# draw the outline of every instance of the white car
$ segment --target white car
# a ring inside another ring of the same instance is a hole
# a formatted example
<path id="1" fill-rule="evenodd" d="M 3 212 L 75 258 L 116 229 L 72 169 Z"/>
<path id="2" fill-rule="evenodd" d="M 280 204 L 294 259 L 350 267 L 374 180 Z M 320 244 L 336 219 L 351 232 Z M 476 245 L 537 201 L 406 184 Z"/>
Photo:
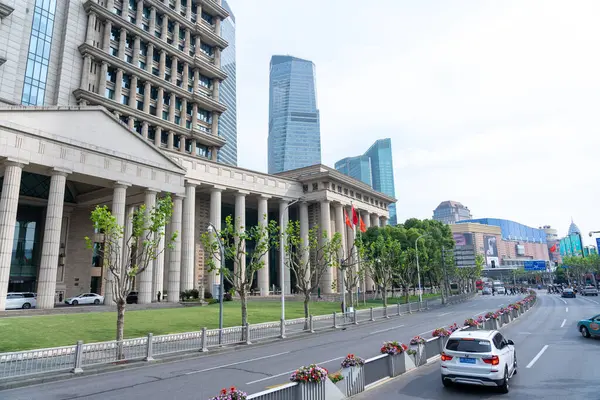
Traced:
<path id="1" fill-rule="evenodd" d="M 77 296 L 65 299 L 65 304 L 73 305 L 86 304 L 91 304 L 98 305 L 104 303 L 104 296 L 99 295 L 94 293 L 84 293 L 86 294 L 81 294 Z"/>
<path id="2" fill-rule="evenodd" d="M 441 376 L 443 385 L 447 387 L 454 383 L 483 386 L 498 387 L 504 394 L 509 392 L 509 379 L 517 373 L 517 361 L 514 343 L 510 340 L 505 339 L 500 332 L 493 330 L 489 331 L 485 330 L 468 331 L 458 330 L 450 336 L 441 355 Z"/>
<path id="3" fill-rule="evenodd" d="M 29 309 L 37 305 L 36 297 L 36 293 L 26 292 L 18 292 L 20 293 L 12 292 L 7 293 L 6 304 L 5 309 Z"/>
<path id="4" fill-rule="evenodd" d="M 491 288 L 486 286 L 482 290 L 482 295 L 491 295 L 492 293 L 492 292 Z"/>
<path id="5" fill-rule="evenodd" d="M 505 287 L 501 286 L 496 288 L 496 292 L 499 294 L 505 294 L 506 292 L 506 291 Z"/>

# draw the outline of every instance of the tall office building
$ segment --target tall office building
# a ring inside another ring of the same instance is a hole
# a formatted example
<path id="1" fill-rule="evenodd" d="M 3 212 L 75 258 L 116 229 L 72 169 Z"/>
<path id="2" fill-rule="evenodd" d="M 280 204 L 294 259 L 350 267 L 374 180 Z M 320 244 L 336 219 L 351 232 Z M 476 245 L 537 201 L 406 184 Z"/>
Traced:
<path id="1" fill-rule="evenodd" d="M 221 87 L 221 95 L 220 100 L 227 108 L 219 120 L 219 128 L 220 136 L 226 140 L 225 144 L 220 150 L 218 154 L 218 161 L 224 163 L 237 166 L 237 117 L 236 76 L 236 26 L 235 17 L 227 1 L 223 0 L 222 5 L 229 13 L 229 17 L 224 20 L 221 25 L 221 36 L 228 42 L 228 46 L 222 51 L 221 67 L 227 75 L 227 79 L 222 82 Z"/>
<path id="2" fill-rule="evenodd" d="M 268 144 L 268 173 L 278 173 L 321 163 L 320 121 L 316 95 L 316 88 L 315 65 L 310 61 L 290 56 L 275 55 L 271 58 L 270 67 L 269 131 Z"/>
<path id="3" fill-rule="evenodd" d="M 395 197 L 395 190 L 392 153 L 391 146 L 391 138 L 377 140 L 362 156 L 344 158 L 335 163 L 335 169 L 343 173 L 372 186 L 374 190 L 390 196 Z M 392 226 L 397 224 L 396 207 L 396 203 L 389 205 L 390 218 L 389 222 Z"/>
<path id="4" fill-rule="evenodd" d="M 168 151 L 216 160 L 218 151 L 226 143 L 219 131 L 219 116 L 227 109 L 219 99 L 220 82 L 228 76 L 221 68 L 221 52 L 229 45 L 221 35 L 222 21 L 230 15 L 219 1 L 209 0 L 69 0 L 0 0 L 0 58 L 6 61 L 0 61 L 0 103 L 45 106 L 103 105 L 124 124 L 150 142 Z"/>
<path id="5" fill-rule="evenodd" d="M 455 201 L 449 201 L 442 201 L 438 206 L 433 212 L 433 219 L 447 224 L 453 224 L 463 220 L 473 219 L 471 213 L 468 207 L 464 206 L 462 203 Z"/>

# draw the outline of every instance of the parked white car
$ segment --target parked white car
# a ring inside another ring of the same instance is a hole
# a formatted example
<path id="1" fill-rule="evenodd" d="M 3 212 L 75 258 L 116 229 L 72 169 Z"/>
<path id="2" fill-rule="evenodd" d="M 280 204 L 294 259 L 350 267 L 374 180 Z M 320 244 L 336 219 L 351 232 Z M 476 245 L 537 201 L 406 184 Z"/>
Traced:
<path id="1" fill-rule="evenodd" d="M 510 340 L 505 339 L 499 331 L 491 330 L 464 331 L 460 330 L 450 336 L 441 355 L 441 376 L 443 385 L 447 387 L 454 383 L 483 386 L 498 387 L 504 393 L 509 393 L 509 379 L 517 373 L 517 361 L 514 343 Z"/>
<path id="2" fill-rule="evenodd" d="M 28 309 L 36 307 L 37 303 L 36 298 L 36 294 L 29 292 L 8 292 L 7 296 L 5 309 Z"/>
<path id="3" fill-rule="evenodd" d="M 97 305 L 104 303 L 104 296 L 99 295 L 94 293 L 84 293 L 86 294 L 81 294 L 77 296 L 65 299 L 65 304 L 74 305 L 92 304 Z"/>

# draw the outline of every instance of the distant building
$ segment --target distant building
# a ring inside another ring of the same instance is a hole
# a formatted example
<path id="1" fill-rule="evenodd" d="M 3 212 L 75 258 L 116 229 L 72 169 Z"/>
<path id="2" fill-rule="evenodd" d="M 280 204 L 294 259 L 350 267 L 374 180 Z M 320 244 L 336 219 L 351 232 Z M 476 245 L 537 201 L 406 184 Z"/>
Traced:
<path id="1" fill-rule="evenodd" d="M 453 224 L 459 221 L 467 220 L 472 219 L 471 213 L 468 207 L 464 206 L 461 202 L 454 201 L 449 200 L 441 202 L 438 206 L 433 212 L 433 219 L 447 224 Z"/>
<path id="2" fill-rule="evenodd" d="M 361 156 L 349 157 L 342 159 L 335 163 L 335 169 L 345 174 L 370 185 L 375 190 L 395 198 L 395 191 L 393 161 L 391 146 L 391 139 L 387 138 L 378 140 Z M 390 204 L 389 208 L 390 216 L 389 224 L 393 225 L 397 225 L 396 204 Z"/>
<path id="3" fill-rule="evenodd" d="M 271 58 L 270 67 L 268 155 L 268 173 L 273 174 L 319 164 L 321 163 L 320 120 L 316 92 L 315 65 L 310 61 L 290 56 L 276 55 Z"/>
<path id="4" fill-rule="evenodd" d="M 560 252 L 560 243 L 557 230 L 548 225 L 539 228 L 543 229 L 546 234 L 547 241 L 547 245 L 550 259 L 556 265 L 562 263 L 562 258 Z"/>
<path id="5" fill-rule="evenodd" d="M 568 231 L 568 235 L 559 241 L 559 247 L 560 254 L 562 258 L 572 256 L 585 256 L 586 254 L 584 247 L 580 229 L 578 227 L 572 220 Z"/>

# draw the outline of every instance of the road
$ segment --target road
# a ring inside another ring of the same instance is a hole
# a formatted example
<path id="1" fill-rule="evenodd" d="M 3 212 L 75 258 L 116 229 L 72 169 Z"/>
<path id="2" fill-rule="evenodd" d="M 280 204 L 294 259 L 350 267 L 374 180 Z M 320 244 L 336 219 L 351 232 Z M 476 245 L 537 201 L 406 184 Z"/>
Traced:
<path id="1" fill-rule="evenodd" d="M 466 318 L 492 311 L 517 300 L 521 296 L 478 296 L 468 302 L 409 315 L 405 315 L 378 322 L 349 327 L 344 329 L 260 345 L 239 348 L 234 352 L 202 356 L 197 358 L 126 369 L 120 371 L 76 378 L 65 381 L 44 384 L 0 392 L 0 398 L 31 400 L 55 400 L 78 399 L 94 400 L 125 399 L 205 399 L 217 394 L 221 388 L 235 386 L 249 393 L 259 392 L 271 386 L 288 382 L 290 372 L 303 365 L 317 363 L 333 371 L 339 369 L 340 361 L 350 352 L 365 358 L 376 356 L 380 346 L 384 340 L 398 340 L 406 343 L 415 335 L 429 337 L 432 330 L 455 322 L 461 324 Z"/>
<path id="2" fill-rule="evenodd" d="M 505 337 L 515 342 L 519 367 L 518 372 L 510 382 L 511 392 L 506 397 L 512 399 L 599 399 L 599 381 L 600 339 L 583 339 L 576 329 L 577 321 L 600 313 L 600 300 L 596 297 L 579 297 L 575 299 L 563 299 L 556 295 L 539 294 L 538 305 L 523 317 L 501 329 Z M 441 384 L 439 360 L 429 365 L 387 382 L 356 397 L 356 400 L 398 398 L 409 400 L 426 399 L 493 399 L 501 395 L 489 389 L 463 386 L 446 389 Z"/>

